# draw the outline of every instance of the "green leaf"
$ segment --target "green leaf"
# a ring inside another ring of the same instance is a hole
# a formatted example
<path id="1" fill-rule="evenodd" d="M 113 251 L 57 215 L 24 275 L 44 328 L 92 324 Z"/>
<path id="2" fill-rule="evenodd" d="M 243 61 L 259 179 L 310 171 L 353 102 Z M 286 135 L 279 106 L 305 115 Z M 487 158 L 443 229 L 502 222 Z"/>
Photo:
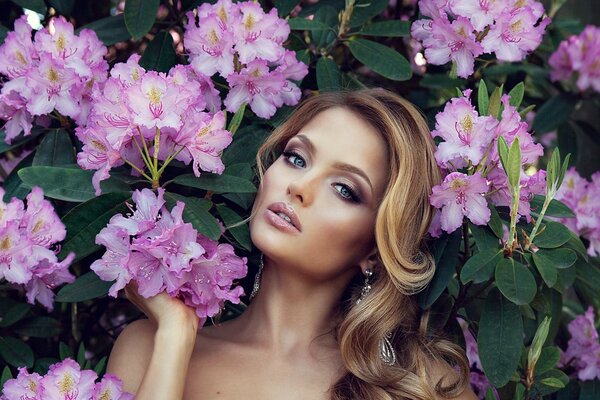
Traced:
<path id="1" fill-rule="evenodd" d="M 174 182 L 181 185 L 197 188 L 216 193 L 252 193 L 256 192 L 255 186 L 248 180 L 234 176 L 223 174 L 202 173 L 200 177 L 196 177 L 192 174 L 186 174 L 175 177 Z"/>
<path id="2" fill-rule="evenodd" d="M 536 364 L 535 375 L 539 375 L 543 373 L 552 369 L 556 365 L 560 358 L 560 352 L 558 347 L 553 346 L 542 348 L 540 356 Z"/>
<path id="3" fill-rule="evenodd" d="M 7 310 L 7 311 L 2 317 L 0 323 L 0 327 L 8 327 L 18 322 L 28 314 L 31 309 L 30 305 L 26 303 L 17 303 Z"/>
<path id="4" fill-rule="evenodd" d="M 503 230 L 503 226 L 502 221 L 494 205 L 488 202 L 488 206 L 491 212 L 490 222 L 489 220 L 488 225 L 492 230 L 498 239 L 502 239 L 504 231 Z"/>
<path id="5" fill-rule="evenodd" d="M 107 294 L 109 289 L 114 283 L 101 280 L 92 270 L 80 276 L 73 282 L 61 288 L 55 299 L 56 302 L 64 302 L 68 303 L 73 302 L 79 302 L 96 298 L 103 297 Z"/>
<path id="6" fill-rule="evenodd" d="M 20 135 L 12 140 L 11 144 L 7 144 L 5 140 L 6 140 L 6 132 L 4 129 L 0 131 L 0 155 L 10 150 L 17 148 L 35 138 L 46 131 L 46 130 L 39 128 L 33 128 L 30 135 L 26 136 Z"/>
<path id="7" fill-rule="evenodd" d="M 580 387 L 580 391 L 579 400 L 598 400 L 600 397 L 600 380 L 596 379 L 592 381 L 579 382 Z"/>
<path id="8" fill-rule="evenodd" d="M 104 45 L 109 46 L 119 42 L 128 41 L 131 37 L 131 35 L 127 29 L 124 18 L 124 14 L 120 14 L 104 18 L 94 21 L 76 30 L 78 34 L 84 29 L 89 29 L 93 30 Z"/>
<path id="9" fill-rule="evenodd" d="M 249 228 L 247 222 L 242 225 L 236 226 L 232 228 L 229 228 L 230 225 L 236 224 L 242 221 L 242 219 L 239 215 L 229 208 L 221 205 L 217 205 L 216 208 L 224 223 L 225 227 L 231 234 L 238 243 L 244 248 L 249 251 L 252 249 L 252 244 L 251 242 Z"/>
<path id="10" fill-rule="evenodd" d="M 0 379 L 0 387 L 4 387 L 4 385 L 8 380 L 13 379 L 12 373 L 9 367 L 7 366 L 5 366 L 3 370 L 2 375 Z"/>
<path id="11" fill-rule="evenodd" d="M 509 103 L 509 104 L 517 109 L 518 109 L 522 102 L 524 94 L 524 84 L 525 83 L 521 82 L 516 85 L 513 88 L 509 93 L 510 98 Z"/>
<path id="12" fill-rule="evenodd" d="M 436 268 L 435 274 L 430 284 L 422 291 L 417 296 L 417 302 L 422 309 L 426 309 L 430 307 L 446 288 L 455 271 L 455 267 L 462 236 L 461 231 L 458 230 L 450 235 L 442 249 L 437 249 Z"/>
<path id="13" fill-rule="evenodd" d="M 75 0 L 49 0 L 50 5 L 55 8 L 58 12 L 60 14 L 65 16 L 69 16 L 71 14 L 74 4 Z"/>
<path id="14" fill-rule="evenodd" d="M 160 31 L 148 45 L 143 54 L 138 64 L 147 70 L 150 70 L 167 73 L 176 63 L 176 55 L 173 43 L 173 39 L 170 32 Z"/>
<path id="15" fill-rule="evenodd" d="M 489 94 L 486 83 L 483 79 L 480 79 L 478 89 L 478 109 L 480 115 L 488 115 L 488 110 L 490 101 Z"/>
<path id="16" fill-rule="evenodd" d="M 508 382 L 518 366 L 522 349 L 523 323 L 519 307 L 505 299 L 496 289 L 492 289 L 484 300 L 477 339 L 480 359 L 486 375 L 492 384 L 497 387 L 502 387 Z"/>
<path id="17" fill-rule="evenodd" d="M 508 175 L 509 167 L 509 149 L 504 137 L 498 135 L 498 139 L 497 143 L 499 156 L 501 162 L 504 169 L 507 173 Z"/>
<path id="18" fill-rule="evenodd" d="M 377 16 L 385 10 L 388 4 L 388 0 L 356 0 L 354 4 L 352 13 L 349 22 L 349 27 L 354 28 L 359 26 L 366 22 L 373 17 Z"/>
<path id="19" fill-rule="evenodd" d="M 534 299 L 537 289 L 535 278 L 529 269 L 524 265 L 510 258 L 502 258 L 496 266 L 495 277 L 498 288 L 507 299 L 518 305 L 528 304 Z"/>
<path id="20" fill-rule="evenodd" d="M 18 174 L 22 181 L 31 188 L 34 186 L 40 186 L 44 191 L 45 196 L 56 199 L 74 202 L 81 202 L 89 200 L 95 197 L 95 191 L 91 183 L 94 172 L 75 168 L 40 166 L 34 166 L 20 169 Z M 129 191 L 129 186 L 122 182 L 114 179 L 109 179 L 102 182 L 101 186 L 103 193 L 123 191 Z"/>
<path id="21" fill-rule="evenodd" d="M 518 137 L 515 137 L 511 145 L 508 156 L 508 169 L 506 170 L 508 178 L 509 184 L 513 190 L 518 189 L 520 184 L 521 165 L 522 163 L 521 150 Z"/>
<path id="22" fill-rule="evenodd" d="M 106 356 L 103 356 L 94 367 L 94 371 L 99 375 L 103 374 L 105 371 L 106 364 L 107 358 Z"/>
<path id="23" fill-rule="evenodd" d="M 527 364 L 529 369 L 535 368 L 536 365 L 540 357 L 542 351 L 542 347 L 547 339 L 550 325 L 551 319 L 550 317 L 545 317 L 541 324 L 538 327 L 536 331 L 530 347 L 528 353 L 528 359 Z"/>
<path id="24" fill-rule="evenodd" d="M 259 126 L 254 124 L 250 125 L 246 124 L 240 128 L 234 137 L 232 143 L 224 150 L 222 158 L 223 163 L 227 166 L 238 163 L 247 163 L 251 165 L 255 164 L 255 159 L 258 149 L 270 132 L 265 129 L 264 126 Z"/>
<path id="25" fill-rule="evenodd" d="M 503 85 L 499 86 L 501 87 L 496 87 L 493 92 L 490 98 L 487 115 L 490 115 L 499 120 L 500 115 L 501 103 L 501 98 L 503 90 Z"/>
<path id="26" fill-rule="evenodd" d="M 541 106 L 536 115 L 533 124 L 533 130 L 539 133 L 549 132 L 556 129 L 565 122 L 573 112 L 575 104 L 571 99 L 559 95 L 551 98 Z"/>
<path id="27" fill-rule="evenodd" d="M 297 0 L 275 0 L 274 5 L 278 12 L 279 17 L 284 17 L 290 14 L 290 13 L 299 2 L 301 1 Z"/>
<path id="28" fill-rule="evenodd" d="M 577 280 L 588 286 L 596 292 L 600 286 L 600 268 L 591 263 L 586 262 L 578 258 L 576 265 L 575 264 L 576 270 Z"/>
<path id="29" fill-rule="evenodd" d="M 575 217 L 575 215 L 571 209 L 567 205 L 560 201 L 555 199 L 552 199 L 546 210 L 545 216 L 559 217 L 564 218 L 568 218 Z M 530 202 L 531 212 L 536 216 L 538 216 L 542 209 L 545 200 L 545 196 L 539 195 L 534 195 L 533 199 Z"/>
<path id="30" fill-rule="evenodd" d="M 499 259 L 502 255 L 502 251 L 498 251 L 497 249 L 484 249 L 469 258 L 465 264 L 464 264 L 460 273 L 460 277 L 461 281 L 465 284 L 471 280 L 480 271 L 490 265 L 494 266 L 498 263 Z"/>
<path id="31" fill-rule="evenodd" d="M 317 60 L 316 67 L 317 86 L 321 92 L 334 91 L 339 91 L 341 88 L 341 83 L 342 77 L 338 66 L 332 59 L 325 57 L 321 57 Z"/>
<path id="32" fill-rule="evenodd" d="M 533 253 L 535 262 L 539 262 L 551 265 L 555 268 L 561 269 L 565 269 L 570 267 L 576 263 L 577 259 L 577 255 L 575 251 L 567 248 L 547 249 L 542 248 L 535 253 Z"/>
<path id="33" fill-rule="evenodd" d="M 32 164 L 34 166 L 50 166 L 71 165 L 76 163 L 75 155 L 72 141 L 67 131 L 63 129 L 54 129 L 47 133 L 40 144 L 37 148 Z"/>
<path id="34" fill-rule="evenodd" d="M 487 226 L 482 226 L 469 223 L 469 228 L 472 233 L 478 250 L 480 251 L 497 249 L 501 246 L 498 238 L 491 229 Z"/>
<path id="35" fill-rule="evenodd" d="M 41 375 L 45 375 L 49 370 L 50 366 L 56 363 L 60 362 L 60 360 L 55 358 L 49 357 L 43 357 L 35 360 L 33 371 Z"/>
<path id="36" fill-rule="evenodd" d="M 61 341 L 59 344 L 59 356 L 61 360 L 63 360 L 67 358 L 74 358 L 73 353 L 71 349 L 68 345 Z"/>
<path id="37" fill-rule="evenodd" d="M 544 385 L 556 388 L 564 388 L 565 386 L 558 378 L 550 377 L 549 378 L 545 378 L 541 380 L 540 379 L 540 383 L 544 384 Z"/>
<path id="38" fill-rule="evenodd" d="M 550 287 L 554 287 L 557 281 L 558 277 L 556 266 L 551 262 L 546 259 L 541 259 L 536 253 L 532 253 L 532 257 L 536 267 L 543 279 L 546 284 Z"/>
<path id="39" fill-rule="evenodd" d="M 549 221 L 542 226 L 546 227 L 534 237 L 533 243 L 537 246 L 541 248 L 555 248 L 561 246 L 567 242 L 571 237 L 569 229 L 562 224 L 557 222 Z"/>
<path id="40" fill-rule="evenodd" d="M 331 29 L 329 26 L 317 20 L 311 20 L 304 18 L 291 18 L 287 20 L 291 30 L 306 30 L 310 31 L 327 30 Z"/>
<path id="41" fill-rule="evenodd" d="M 47 11 L 47 8 L 44 1 L 42 0 L 12 0 L 12 2 L 26 9 L 34 11 L 40 14 L 45 15 Z"/>
<path id="42" fill-rule="evenodd" d="M 177 201 L 185 203 L 183 214 L 184 221 L 191 223 L 196 230 L 213 240 L 217 240 L 221 234 L 220 226 L 214 216 L 208 212 L 211 206 L 210 202 L 204 199 L 195 198 L 182 196 L 174 193 L 166 192 L 164 196 L 167 206 L 170 209 L 175 206 Z"/>
<path id="43" fill-rule="evenodd" d="M 522 120 L 526 120 L 525 119 L 529 112 L 530 112 L 536 108 L 536 104 L 532 104 L 528 106 L 521 111 L 520 110 L 519 114 Z"/>
<path id="44" fill-rule="evenodd" d="M 77 360 L 78 363 L 82 369 L 85 369 L 85 347 L 83 341 L 81 341 L 78 349 Z"/>
<path id="45" fill-rule="evenodd" d="M 34 354 L 30 346 L 21 340 L 7 336 L 0 336 L 0 356 L 9 364 L 15 367 L 22 367 L 31 368 L 34 363 Z"/>
<path id="46" fill-rule="evenodd" d="M 403 81 L 412 78 L 412 70 L 409 63 L 406 58 L 395 50 L 379 43 L 364 39 L 358 38 L 347 42 L 349 48 L 354 57 L 359 61 L 377 73 L 389 79 L 396 81 Z"/>
<path id="47" fill-rule="evenodd" d="M 235 113 L 229 124 L 228 128 L 226 129 L 233 135 L 236 133 L 243 119 L 245 110 L 246 108 L 246 103 L 242 103 L 242 104 L 239 109 Z"/>
<path id="48" fill-rule="evenodd" d="M 67 235 L 62 245 L 59 257 L 62 259 L 67 256 L 69 252 L 75 252 L 76 256 L 75 261 L 78 261 L 100 249 L 102 247 L 95 243 L 96 235 L 107 225 L 109 221 L 114 215 L 127 213 L 129 210 L 125 202 L 131 198 L 130 193 L 124 192 L 118 192 L 103 194 L 77 206 L 70 210 L 62 219 L 67 231 Z"/>
<path id="49" fill-rule="evenodd" d="M 588 257 L 587 250 L 585 246 L 582 242 L 578 235 L 573 232 L 569 230 L 570 235 L 570 239 L 562 246 L 569 248 L 573 250 L 581 256 L 582 258 L 587 259 Z"/>
<path id="50" fill-rule="evenodd" d="M 312 38 L 316 48 L 320 49 L 329 47 L 336 39 L 337 35 L 338 19 L 338 12 L 332 7 L 328 5 L 320 5 L 314 14 L 313 20 L 330 28 L 326 30 L 315 30 L 311 32 Z"/>
<path id="51" fill-rule="evenodd" d="M 9 30 L 5 26 L 1 25 L 0 26 L 0 45 L 2 45 L 3 44 L 5 39 L 8 34 Z"/>
<path id="52" fill-rule="evenodd" d="M 466 81 L 463 79 L 452 78 L 445 74 L 426 74 L 419 82 L 419 86 L 424 88 L 437 89 L 448 89 L 458 87 L 463 87 L 466 85 Z"/>
<path id="53" fill-rule="evenodd" d="M 360 31 L 356 33 L 357 35 L 372 36 L 395 37 L 399 37 L 408 36 L 410 33 L 410 21 L 392 20 L 377 22 L 364 26 Z"/>
<path id="54" fill-rule="evenodd" d="M 47 316 L 37 316 L 28 319 L 21 322 L 14 328 L 15 332 L 23 336 L 28 336 L 33 337 L 44 338 L 57 337 L 62 331 L 62 324 L 57 320 Z"/>
<path id="55" fill-rule="evenodd" d="M 124 17 L 126 26 L 129 32 L 134 39 L 137 40 L 147 34 L 154 24 L 160 3 L 160 0 L 127 0 L 125 4 Z"/>

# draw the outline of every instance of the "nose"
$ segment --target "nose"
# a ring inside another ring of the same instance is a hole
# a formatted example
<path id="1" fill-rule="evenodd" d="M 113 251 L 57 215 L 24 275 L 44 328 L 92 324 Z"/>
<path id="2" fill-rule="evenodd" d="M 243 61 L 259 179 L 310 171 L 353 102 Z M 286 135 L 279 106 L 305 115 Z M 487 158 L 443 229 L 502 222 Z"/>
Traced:
<path id="1" fill-rule="evenodd" d="M 292 201 L 296 201 L 305 206 L 311 204 L 314 198 L 315 184 L 314 180 L 307 174 L 303 175 L 303 176 L 291 181 L 288 186 L 287 193 L 291 197 Z"/>

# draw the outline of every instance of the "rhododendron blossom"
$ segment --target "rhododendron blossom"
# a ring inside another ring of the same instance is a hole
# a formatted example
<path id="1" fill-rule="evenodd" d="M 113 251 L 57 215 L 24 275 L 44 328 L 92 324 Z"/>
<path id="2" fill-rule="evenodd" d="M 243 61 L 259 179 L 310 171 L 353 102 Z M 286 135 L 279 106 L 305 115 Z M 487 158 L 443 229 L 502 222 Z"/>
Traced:
<path id="1" fill-rule="evenodd" d="M 91 267 L 102 280 L 115 281 L 108 292 L 113 297 L 133 279 L 137 284 L 139 293 L 145 297 L 150 297 L 164 291 L 173 297 L 179 297 L 187 304 L 195 308 L 197 316 L 203 320 L 218 313 L 225 300 L 237 303 L 243 294 L 243 287 L 231 288 L 233 281 L 244 277 L 247 272 L 246 259 L 236 256 L 230 244 L 219 244 L 200 235 L 190 224 L 183 221 L 184 203 L 180 202 L 170 211 L 165 207 L 164 190 L 159 188 L 157 194 L 150 190 L 135 191 L 132 197 L 135 204 L 135 209 L 130 205 L 132 213 L 126 217 L 119 214 L 112 217 L 107 226 L 100 231 L 96 238 L 96 243 L 106 246 L 106 252 L 101 259 L 94 262 Z"/>
<path id="2" fill-rule="evenodd" d="M 84 29 L 77 36 L 74 32 L 73 25 L 61 16 L 51 19 L 52 29 L 43 28 L 35 33 L 34 40 L 31 40 L 32 28 L 28 25 L 26 15 L 15 21 L 14 31 L 8 34 L 0 49 L 0 73 L 8 78 L 0 92 L 0 118 L 6 121 L 6 140 L 8 144 L 23 131 L 26 136 L 30 134 L 34 117 L 47 115 L 55 110 L 64 116 L 73 118 L 78 124 L 85 123 L 90 107 L 92 90 L 107 79 L 108 64 L 104 58 L 107 50 L 92 30 Z"/>
<path id="3" fill-rule="evenodd" d="M 32 304 L 37 300 L 50 311 L 53 309 L 54 294 L 51 290 L 62 284 L 73 282 L 76 278 L 67 270 L 75 256 L 74 252 L 69 254 L 62 261 L 58 261 L 56 254 L 59 249 L 55 246 L 66 237 L 65 227 L 53 208 L 50 202 L 44 199 L 43 191 L 38 187 L 34 187 L 27 197 L 27 207 L 20 199 L 14 198 L 6 205 L 1 199 L 4 195 L 4 190 L 0 187 L 0 276 L 12 284 L 23 285 L 28 302 Z"/>
<path id="4" fill-rule="evenodd" d="M 296 59 L 295 53 L 284 48 L 283 44 L 289 35 L 290 29 L 287 21 L 277 16 L 277 10 L 273 8 L 266 14 L 258 3 L 250 1 L 234 3 L 228 0 L 221 0 L 213 5 L 204 2 L 195 12 L 189 12 L 184 38 L 185 44 L 190 56 L 190 63 L 196 72 L 209 77 L 217 73 L 228 82 L 231 88 L 224 103 L 228 111 L 235 112 L 245 103 L 249 105 L 253 112 L 261 118 L 270 118 L 282 104 L 296 105 L 300 98 L 300 89 L 289 79 L 300 80 L 308 74 L 308 67 Z"/>
<path id="5" fill-rule="evenodd" d="M 587 310 L 583 315 L 579 315 L 569 323 L 568 328 L 571 337 L 568 342 L 567 350 L 561 354 L 561 358 L 560 362 L 563 366 L 569 364 L 574 366 L 576 370 L 578 379 L 583 381 L 588 380 L 600 379 L 600 344 L 598 334 L 594 322 L 594 309 L 590 305 Z"/>
<path id="6" fill-rule="evenodd" d="M 430 18 L 414 21 L 411 28 L 411 36 L 424 44 L 427 62 L 436 65 L 442 65 L 452 61 L 456 66 L 456 75 L 466 78 L 474 72 L 474 58 L 485 53 L 493 53 L 501 61 L 520 61 L 539 46 L 546 28 L 551 20 L 543 15 L 544 10 L 542 4 L 535 0 L 517 1 L 489 0 L 419 0 L 419 7 L 421 14 Z"/>

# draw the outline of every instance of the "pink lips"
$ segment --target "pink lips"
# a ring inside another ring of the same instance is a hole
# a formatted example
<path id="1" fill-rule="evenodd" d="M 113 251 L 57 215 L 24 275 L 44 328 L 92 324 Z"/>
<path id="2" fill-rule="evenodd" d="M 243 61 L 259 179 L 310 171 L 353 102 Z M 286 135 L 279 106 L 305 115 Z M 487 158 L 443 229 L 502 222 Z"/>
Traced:
<path id="1" fill-rule="evenodd" d="M 301 225 L 299 220 L 296 214 L 291 206 L 286 203 L 282 202 L 278 202 L 270 205 L 266 211 L 266 216 L 269 220 L 271 222 L 278 227 L 296 233 L 301 231 Z M 291 221 L 291 223 L 284 218 L 277 214 L 279 213 L 286 215 Z"/>

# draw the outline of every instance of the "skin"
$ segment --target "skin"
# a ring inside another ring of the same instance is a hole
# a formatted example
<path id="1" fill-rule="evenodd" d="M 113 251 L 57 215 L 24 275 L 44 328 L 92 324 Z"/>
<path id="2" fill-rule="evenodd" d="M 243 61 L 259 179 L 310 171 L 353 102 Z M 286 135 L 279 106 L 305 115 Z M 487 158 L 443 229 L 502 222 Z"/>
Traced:
<path id="1" fill-rule="evenodd" d="M 383 166 L 387 164 L 385 143 L 371 126 L 346 109 L 335 108 L 320 113 L 287 143 L 284 153 L 266 172 L 254 205 L 256 216 L 250 223 L 252 242 L 264 253 L 264 269 L 259 292 L 243 315 L 234 320 L 198 330 L 198 321 L 191 308 L 163 293 L 149 299 L 138 296 L 134 286 L 126 287 L 126 294 L 149 318 L 129 325 L 115 343 L 108 365 L 108 372 L 118 375 L 124 382 L 124 389 L 136 394 L 136 399 L 291 399 L 329 399 L 328 390 L 344 373 L 341 357 L 331 331 L 335 323 L 333 316 L 344 290 L 356 274 L 374 266 L 374 225 L 376 213 L 387 179 Z M 269 222 L 263 213 L 274 202 L 285 202 L 293 208 L 301 224 L 301 231 L 294 233 L 282 231 Z M 362 170 L 362 175 L 339 167 L 341 162 Z M 440 366 L 436 366 L 431 376 L 440 376 L 447 372 Z"/>

